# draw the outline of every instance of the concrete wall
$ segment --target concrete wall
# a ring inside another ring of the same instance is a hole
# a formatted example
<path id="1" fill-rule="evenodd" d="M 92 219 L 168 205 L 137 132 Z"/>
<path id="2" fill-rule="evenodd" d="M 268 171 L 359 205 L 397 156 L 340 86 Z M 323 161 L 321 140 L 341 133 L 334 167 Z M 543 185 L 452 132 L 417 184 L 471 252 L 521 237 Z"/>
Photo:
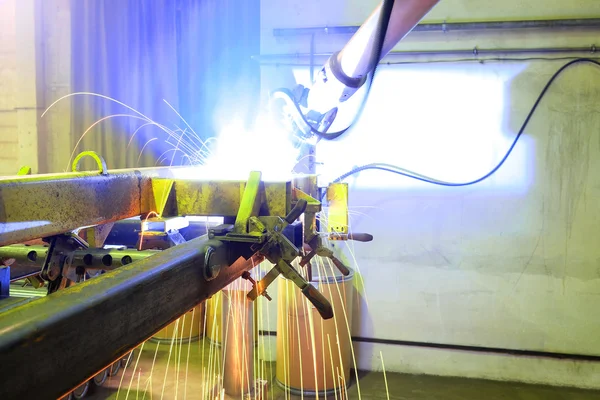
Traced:
<path id="1" fill-rule="evenodd" d="M 16 102 L 17 69 L 16 38 L 16 29 L 15 6 L 16 0 L 5 0 L 0 3 L 0 150 L 0 175 L 17 173 L 18 167 L 18 147 Z"/>
<path id="2" fill-rule="evenodd" d="M 364 172 L 350 180 L 353 230 L 374 233 L 375 243 L 351 245 L 362 280 L 358 279 L 353 335 L 372 338 L 600 356 L 600 321 L 595 316 L 600 305 L 600 247 L 596 244 L 600 233 L 600 120 L 597 110 L 600 93 L 600 67 L 576 65 L 555 83 L 505 166 L 484 183 L 464 188 L 441 188 L 380 172 Z M 343 141 L 323 144 L 318 150 L 324 182 L 358 165 L 374 162 L 395 164 L 446 181 L 467 181 L 485 174 L 501 159 L 547 80 L 565 61 L 528 61 L 519 62 L 437 63 L 382 67 L 362 119 Z M 595 363 L 566 361 L 356 343 L 359 368 L 381 369 L 380 351 L 384 356 L 386 370 L 524 381 L 600 388 L 600 366 Z M 273 38 L 272 28 L 348 25 L 359 25 L 376 5 L 377 1 L 262 1 L 262 54 L 309 53 L 310 37 Z M 570 1 L 508 0 L 503 2 L 485 1 L 443 0 L 425 21 L 436 22 L 600 17 L 600 3 L 593 0 Z M 395 50 L 492 49 L 591 46 L 597 39 L 598 31 L 413 33 Z M 262 79 L 265 91 L 309 80 L 306 67 L 264 65 Z M 349 37 L 317 36 L 316 52 L 339 50 Z M 352 104 L 341 110 L 340 126 L 352 116 Z"/>
<path id="3" fill-rule="evenodd" d="M 71 94 L 71 0 L 46 0 L 40 4 L 43 23 L 41 25 L 43 41 L 41 56 L 43 60 L 43 85 L 40 85 L 39 90 L 43 97 L 43 106 L 44 110 L 62 97 Z M 40 135 L 43 139 L 45 151 L 40 152 L 40 170 L 46 172 L 64 172 L 69 166 L 69 159 L 77 138 L 72 134 L 71 119 L 71 101 L 67 99 L 56 104 L 48 111 L 40 121 Z"/>
<path id="4" fill-rule="evenodd" d="M 68 155 L 72 149 L 70 130 L 70 105 L 68 101 L 62 102 L 55 107 L 42 119 L 41 114 L 53 101 L 70 92 L 70 0 L 51 0 L 42 2 L 34 0 L 1 0 L 0 6 L 0 175 L 14 175 L 23 164 L 32 167 L 34 173 L 63 171 L 67 165 Z"/>

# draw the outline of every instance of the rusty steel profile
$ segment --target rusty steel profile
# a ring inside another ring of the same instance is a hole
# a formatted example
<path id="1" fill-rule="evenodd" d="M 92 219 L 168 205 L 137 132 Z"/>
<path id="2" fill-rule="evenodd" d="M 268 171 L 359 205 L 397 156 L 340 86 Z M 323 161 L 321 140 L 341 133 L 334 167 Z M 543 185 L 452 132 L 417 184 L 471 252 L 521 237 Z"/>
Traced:
<path id="1" fill-rule="evenodd" d="M 157 253 L 139 252 L 125 260 L 118 250 L 87 249 L 87 242 L 70 252 L 71 260 L 86 266 L 114 270 L 41 298 L 13 304 L 4 303 L 0 319 L 0 371 L 6 382 L 0 389 L 0 398 L 28 398 L 34 392 L 37 398 L 57 399 L 89 379 L 183 314 L 211 296 L 278 251 L 278 242 L 268 241 L 266 236 L 281 234 L 263 229 L 253 232 L 258 218 L 286 220 L 289 225 L 307 208 L 308 201 L 295 192 L 291 182 L 262 182 L 260 173 L 252 173 L 248 181 L 222 181 L 180 178 L 171 168 L 156 168 L 20 176 L 0 178 L 0 245 L 5 253 L 21 264 L 35 266 L 52 250 L 36 244 L 9 246 L 41 238 L 52 239 L 84 227 L 92 227 L 159 211 L 162 217 L 196 215 L 234 217 L 239 229 L 228 234 L 226 228 Z M 90 242 L 103 242 L 103 236 L 92 233 Z M 299 251 L 292 244 L 293 256 Z M 303 210 L 295 213 L 301 203 Z"/>
<path id="2" fill-rule="evenodd" d="M 57 399 L 87 380 L 180 316 L 211 296 L 263 260 L 233 243 L 229 244 L 201 237 L 63 290 L 0 313 L 0 372 L 5 381 L 0 388 L 0 399 L 29 398 L 33 392 L 38 399 Z M 217 263 L 222 266 L 217 277 L 210 281 L 206 280 L 204 270 L 208 263 Z M 204 258 L 211 253 L 210 260 Z"/>
<path id="3" fill-rule="evenodd" d="M 82 227 L 102 224 L 147 214 L 162 207 L 162 203 L 166 203 L 162 216 L 193 215 L 237 216 L 246 182 L 191 179 L 174 179 L 176 168 L 143 169 L 110 170 L 105 174 L 94 172 L 78 172 L 57 174 L 18 176 L 0 178 L 0 246 L 14 244 L 71 231 Z M 259 215 L 284 215 L 291 210 L 292 186 L 290 182 L 264 182 L 264 200 Z M 167 200 L 161 199 L 161 190 L 156 190 L 166 179 L 174 182 L 165 195 Z"/>

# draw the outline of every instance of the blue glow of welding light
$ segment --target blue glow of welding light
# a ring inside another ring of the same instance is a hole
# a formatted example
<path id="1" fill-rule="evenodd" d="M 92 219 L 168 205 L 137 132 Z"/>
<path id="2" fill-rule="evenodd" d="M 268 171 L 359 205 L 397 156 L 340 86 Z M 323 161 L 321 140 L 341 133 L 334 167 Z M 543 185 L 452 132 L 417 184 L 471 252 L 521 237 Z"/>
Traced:
<path id="1" fill-rule="evenodd" d="M 378 162 L 396 165 L 436 179 L 454 182 L 464 182 L 479 178 L 491 170 L 506 153 L 527 110 L 513 114 L 510 108 L 510 83 L 524 69 L 524 65 L 454 65 L 383 67 L 378 70 L 364 113 L 353 129 L 339 141 L 319 143 L 317 155 L 323 165 L 321 170 L 323 181 L 329 181 L 357 166 Z M 503 167 L 488 180 L 481 183 L 477 187 L 520 190 L 529 187 L 532 173 L 531 156 L 534 152 L 534 141 L 524 136 Z M 436 186 L 383 172 L 368 171 L 346 181 L 356 180 L 357 187 L 370 188 L 399 188 L 440 189 Z M 334 131 L 350 123 L 357 105 L 362 99 L 362 93 L 357 93 L 348 103 L 341 106 L 336 123 L 330 130 Z M 309 84 L 309 70 L 297 68 L 293 73 L 298 83 Z"/>
<path id="2" fill-rule="evenodd" d="M 290 180 L 296 161 L 298 151 L 288 139 L 287 135 L 271 120 L 268 114 L 259 116 L 252 129 L 245 129 L 239 121 L 229 121 L 223 124 L 210 155 L 205 165 L 200 168 L 204 176 L 208 176 L 212 179 L 233 180 L 243 180 L 247 179 L 251 171 L 261 171 L 262 179 L 268 181 Z"/>

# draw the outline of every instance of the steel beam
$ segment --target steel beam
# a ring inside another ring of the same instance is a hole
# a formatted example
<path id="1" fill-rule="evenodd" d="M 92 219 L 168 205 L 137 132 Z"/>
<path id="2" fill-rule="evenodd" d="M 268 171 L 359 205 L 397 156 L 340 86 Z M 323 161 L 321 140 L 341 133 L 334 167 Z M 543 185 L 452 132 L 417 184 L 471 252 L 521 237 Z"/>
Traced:
<path id="1" fill-rule="evenodd" d="M 7 245 L 67 232 L 81 227 L 100 224 L 131 217 L 151 211 L 153 201 L 150 177 L 137 170 L 128 171 L 114 171 L 106 175 L 91 172 L 48 175 L 38 175 L 4 178 L 0 178 L 0 245 Z"/>
<path id="2" fill-rule="evenodd" d="M 208 239 L 204 236 L 161 252 L 155 255 L 39 299 L 29 301 L 24 305 L 9 309 L 0 315 L 0 374 L 4 380 L 0 388 L 0 399 L 20 398 L 57 399 L 88 379 L 180 316 L 217 292 L 263 260 L 257 256 L 249 256 L 246 249 Z M 207 281 L 204 274 L 205 256 L 209 248 L 213 250 L 210 259 L 225 265 L 242 255 L 229 266 L 223 266 L 214 280 Z"/>
<path id="3" fill-rule="evenodd" d="M 153 188 L 168 179 L 175 181 L 163 216 L 198 215 L 233 217 L 237 215 L 246 181 L 191 180 L 175 178 L 176 176 L 191 175 L 181 173 L 185 168 L 153 168 L 145 169 L 114 170 L 104 174 L 90 172 L 21 176 L 0 178 L 0 247 L 67 232 L 78 228 L 102 224 L 146 214 L 158 209 Z M 265 182 L 263 200 L 259 215 L 285 215 L 292 209 L 292 182 Z"/>

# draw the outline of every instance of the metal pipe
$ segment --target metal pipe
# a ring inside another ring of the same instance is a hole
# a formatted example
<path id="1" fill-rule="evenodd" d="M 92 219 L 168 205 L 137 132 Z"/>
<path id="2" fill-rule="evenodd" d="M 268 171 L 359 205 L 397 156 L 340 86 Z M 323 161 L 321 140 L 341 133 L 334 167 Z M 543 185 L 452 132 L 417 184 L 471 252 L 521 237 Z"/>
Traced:
<path id="1" fill-rule="evenodd" d="M 0 247 L 0 257 L 14 259 L 16 263 L 26 266 L 41 266 L 48 250 L 48 246 L 36 245 L 32 246 L 26 245 L 13 245 L 9 246 Z"/>
<path id="2" fill-rule="evenodd" d="M 0 374 L 5 382 L 0 388 L 0 398 L 29 398 L 33 392 L 38 399 L 56 399 L 83 383 L 192 308 L 220 290 L 262 261 L 261 257 L 249 256 L 247 247 L 210 240 L 205 236 L 163 251 L 156 255 L 112 271 L 95 278 L 3 312 L 0 317 Z M 228 266 L 222 267 L 214 280 L 206 281 L 205 268 L 214 263 L 226 265 L 238 256 L 242 256 Z M 209 249 L 213 251 L 206 260 Z"/>
<path id="3" fill-rule="evenodd" d="M 524 48 L 502 49 L 481 49 L 475 48 L 469 49 L 418 51 L 394 51 L 389 53 L 381 63 L 386 64 L 386 59 L 393 58 L 427 56 L 447 57 L 456 56 L 474 57 L 474 59 L 480 57 L 504 55 L 559 54 L 581 54 L 592 55 L 596 54 L 598 50 L 595 45 L 584 47 L 550 48 Z M 281 60 L 303 60 L 311 56 L 307 53 L 283 53 L 281 54 L 274 54 L 254 56 L 253 59 L 263 64 L 268 63 L 281 64 Z M 315 57 L 326 58 L 330 57 L 333 53 L 324 52 L 326 53 L 317 53 L 313 55 Z"/>
<path id="4" fill-rule="evenodd" d="M 135 249 L 86 249 L 84 250 L 78 250 L 74 252 L 72 260 L 70 264 L 73 266 L 82 266 L 88 269 L 110 270 L 121 267 L 157 254 L 162 250 L 147 250 L 139 251 Z"/>
<path id="5" fill-rule="evenodd" d="M 156 254 L 161 251 L 157 250 L 151 250 L 139 251 L 135 249 L 128 248 L 118 249 L 102 249 L 91 248 L 83 250 L 75 250 L 70 256 L 69 264 L 74 267 L 81 266 L 90 270 L 111 270 L 143 259 Z M 11 265 L 11 281 L 25 278 L 28 276 L 39 274 L 43 265 L 49 247 L 38 245 L 12 245 L 10 246 L 0 247 L 0 257 L 14 259 L 15 263 Z"/>
<path id="6" fill-rule="evenodd" d="M 600 18 L 591 18 L 587 19 L 571 19 L 516 21 L 490 21 L 447 23 L 422 23 L 415 26 L 411 32 L 439 32 L 446 33 L 452 31 L 498 30 L 533 29 L 596 29 L 600 28 Z M 275 37 L 284 37 L 319 34 L 326 35 L 338 34 L 343 35 L 353 35 L 359 30 L 360 26 L 336 26 L 326 27 L 288 28 L 281 28 L 272 30 Z"/>

